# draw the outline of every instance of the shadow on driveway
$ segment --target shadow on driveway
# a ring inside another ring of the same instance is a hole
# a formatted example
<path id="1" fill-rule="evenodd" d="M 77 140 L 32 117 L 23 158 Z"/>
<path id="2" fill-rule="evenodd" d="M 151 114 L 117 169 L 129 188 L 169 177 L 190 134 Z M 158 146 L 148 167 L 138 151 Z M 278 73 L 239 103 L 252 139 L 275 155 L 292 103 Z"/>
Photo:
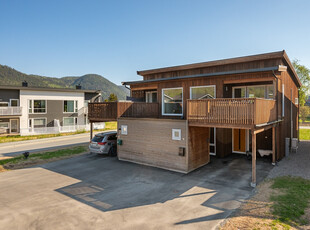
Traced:
<path id="1" fill-rule="evenodd" d="M 49 170 L 72 177 L 81 181 L 81 182 L 58 189 L 58 192 L 104 212 L 130 209 L 145 206 L 145 215 L 151 217 L 155 213 L 165 215 L 171 215 L 175 225 L 181 225 L 211 221 L 211 226 L 216 225 L 224 218 L 231 214 L 231 212 L 240 206 L 243 201 L 251 195 L 253 189 L 250 187 L 251 175 L 251 161 L 247 160 L 245 156 L 241 155 L 232 155 L 223 159 L 211 158 L 211 163 L 188 174 L 183 174 L 141 165 L 119 161 L 115 158 L 91 154 L 87 154 L 82 156 L 43 165 L 42 167 Z M 272 167 L 270 159 L 259 159 L 257 162 L 257 178 L 259 184 L 268 174 Z"/>

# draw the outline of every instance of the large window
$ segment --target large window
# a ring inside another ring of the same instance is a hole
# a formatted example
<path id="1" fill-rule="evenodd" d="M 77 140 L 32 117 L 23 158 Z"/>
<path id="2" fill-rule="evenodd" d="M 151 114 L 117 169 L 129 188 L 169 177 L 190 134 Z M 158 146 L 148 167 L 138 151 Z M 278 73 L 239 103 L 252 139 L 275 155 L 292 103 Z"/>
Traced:
<path id="1" fill-rule="evenodd" d="M 46 100 L 29 100 L 29 104 L 28 102 L 29 108 L 29 113 L 46 113 Z"/>
<path id="2" fill-rule="evenodd" d="M 63 126 L 73 126 L 77 124 L 77 118 L 75 117 L 66 117 L 64 118 L 63 119 Z"/>
<path id="3" fill-rule="evenodd" d="M 215 86 L 200 86 L 196 87 L 191 87 L 190 90 L 190 98 L 193 99 L 206 99 L 215 98 L 216 96 L 215 90 Z"/>
<path id="4" fill-rule="evenodd" d="M 247 87 L 248 91 L 248 98 L 265 98 L 265 86 L 249 86 Z"/>
<path id="5" fill-rule="evenodd" d="M 183 88 L 171 88 L 169 89 L 163 89 L 162 92 L 162 114 L 165 115 L 176 115 L 178 116 L 183 115 Z"/>
<path id="6" fill-rule="evenodd" d="M 254 85 L 252 86 L 248 86 L 234 87 L 233 90 L 233 97 L 236 98 L 246 98 L 244 97 L 251 98 L 257 98 L 274 99 L 274 86 L 272 85 Z"/>
<path id="7" fill-rule="evenodd" d="M 71 113 L 77 112 L 78 108 L 78 101 L 70 100 L 65 100 L 64 103 L 64 112 Z"/>
<path id="8" fill-rule="evenodd" d="M 32 118 L 34 119 L 29 119 L 28 122 L 28 127 L 31 128 L 39 128 L 46 127 L 46 118 Z"/>

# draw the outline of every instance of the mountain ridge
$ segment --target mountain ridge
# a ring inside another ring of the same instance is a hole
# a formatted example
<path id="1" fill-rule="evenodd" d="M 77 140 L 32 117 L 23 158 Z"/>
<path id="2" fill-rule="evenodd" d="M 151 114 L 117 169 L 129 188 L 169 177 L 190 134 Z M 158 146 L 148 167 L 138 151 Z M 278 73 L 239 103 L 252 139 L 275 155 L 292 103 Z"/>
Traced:
<path id="1" fill-rule="evenodd" d="M 101 90 L 103 99 L 108 98 L 111 93 L 116 94 L 119 100 L 124 100 L 129 94 L 129 90 L 126 92 L 122 87 L 115 84 L 106 78 L 98 74 L 87 74 L 80 76 L 66 76 L 59 78 L 53 77 L 43 76 L 32 74 L 26 74 L 6 65 L 0 65 L 0 84 L 3 85 L 17 86 L 21 86 L 22 82 L 26 80 L 28 83 L 29 87 L 37 87 L 60 88 L 75 88 L 76 85 L 80 84 L 82 87 L 82 89 L 97 90 Z"/>

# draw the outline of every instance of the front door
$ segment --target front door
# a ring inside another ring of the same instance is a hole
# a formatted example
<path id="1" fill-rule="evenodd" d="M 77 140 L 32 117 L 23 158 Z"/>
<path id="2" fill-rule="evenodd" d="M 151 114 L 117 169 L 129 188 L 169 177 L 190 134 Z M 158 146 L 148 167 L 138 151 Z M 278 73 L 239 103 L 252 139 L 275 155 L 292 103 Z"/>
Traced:
<path id="1" fill-rule="evenodd" d="M 18 119 L 11 119 L 10 122 L 10 133 L 18 133 Z"/>
<path id="2" fill-rule="evenodd" d="M 233 151 L 236 152 L 242 153 L 246 152 L 246 130 L 244 129 L 233 129 Z"/>
<path id="3" fill-rule="evenodd" d="M 246 139 L 247 133 L 245 129 L 233 129 L 233 152 L 241 153 L 245 153 L 246 151 Z M 234 87 L 233 90 L 233 98 L 246 98 L 246 87 Z"/>

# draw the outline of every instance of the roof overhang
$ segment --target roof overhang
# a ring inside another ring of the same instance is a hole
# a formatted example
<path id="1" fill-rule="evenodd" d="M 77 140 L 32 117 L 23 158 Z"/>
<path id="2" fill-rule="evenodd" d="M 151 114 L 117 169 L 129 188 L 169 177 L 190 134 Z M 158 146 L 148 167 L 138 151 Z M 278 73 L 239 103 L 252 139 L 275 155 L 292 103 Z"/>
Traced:
<path id="1" fill-rule="evenodd" d="M 148 80 L 134 81 L 126 82 L 122 82 L 123 85 L 128 85 L 144 83 L 157 82 L 173 80 L 177 80 L 195 78 L 206 77 L 217 76 L 230 75 L 234 74 L 253 73 L 260 72 L 277 71 L 281 72 L 282 71 L 286 71 L 286 70 L 285 66 L 272 66 L 274 67 L 258 68 L 254 69 L 240 70 L 223 72 L 219 72 L 202 74 L 192 75 L 182 76 L 167 78 L 152 79 Z"/>

